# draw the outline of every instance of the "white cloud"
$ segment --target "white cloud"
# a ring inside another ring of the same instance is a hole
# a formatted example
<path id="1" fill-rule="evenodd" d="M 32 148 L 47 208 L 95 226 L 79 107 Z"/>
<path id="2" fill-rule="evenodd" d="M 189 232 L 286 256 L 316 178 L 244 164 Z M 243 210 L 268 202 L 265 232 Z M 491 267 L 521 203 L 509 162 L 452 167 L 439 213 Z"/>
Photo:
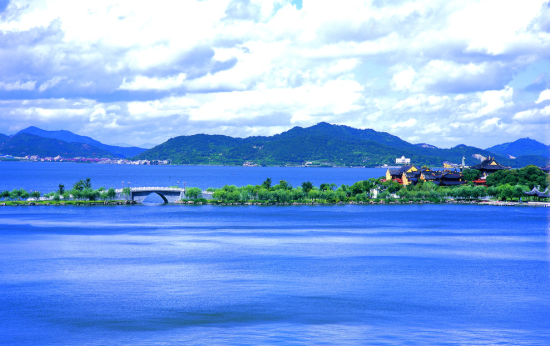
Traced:
<path id="1" fill-rule="evenodd" d="M 392 85 L 395 90 L 402 91 L 413 89 L 413 82 L 417 75 L 413 68 L 409 66 L 409 67 L 394 74 L 392 81 Z"/>
<path id="2" fill-rule="evenodd" d="M 182 86 L 187 76 L 183 73 L 177 74 L 179 75 L 163 78 L 151 78 L 143 76 L 137 76 L 133 81 L 127 82 L 125 78 L 122 83 L 119 87 L 119 89 L 124 90 L 168 90 L 180 87 Z"/>
<path id="3" fill-rule="evenodd" d="M 532 122 L 547 122 L 550 117 L 550 106 L 546 106 L 545 108 L 539 109 L 532 109 L 516 113 L 513 117 L 513 119 L 523 122 L 529 121 Z"/>
<path id="4" fill-rule="evenodd" d="M 300 11 L 287 0 L 252 0 L 245 6 L 231 0 L 179 1 L 159 0 L 154 4 L 132 1 L 14 0 L 0 22 L 0 31 L 7 37 L 0 52 L 0 107 L 4 111 L 0 131 L 26 121 L 42 121 L 63 129 L 65 124 L 102 136 L 101 126 L 126 134 L 131 133 L 144 142 L 142 125 L 156 138 L 206 131 L 224 131 L 233 135 L 270 134 L 296 125 L 310 125 L 321 120 L 380 130 L 395 130 L 405 138 L 432 138 L 444 144 L 456 139 L 466 143 L 484 140 L 489 134 L 480 128 L 490 129 L 505 142 L 520 129 L 539 139 L 547 128 L 539 125 L 546 115 L 537 105 L 550 99 L 550 90 L 541 91 L 536 102 L 524 101 L 538 97 L 534 95 L 517 100 L 524 91 L 510 80 L 534 64 L 548 58 L 550 39 L 547 2 L 535 0 L 503 4 L 494 0 L 467 0 L 459 2 L 415 0 L 395 3 L 351 0 L 340 3 L 324 0 L 304 2 Z M 10 100 L 13 91 L 32 91 L 37 89 L 42 92 L 50 89 L 68 100 L 57 99 L 48 104 L 34 99 L 48 94 L 32 93 L 28 100 Z"/>
<path id="5" fill-rule="evenodd" d="M 59 77 L 57 76 L 41 84 L 39 88 L 39 91 L 42 92 L 55 86 L 65 79 L 68 79 L 65 77 Z"/>
<path id="6" fill-rule="evenodd" d="M 408 127 L 412 127 L 416 125 L 417 121 L 416 119 L 410 118 L 408 120 L 391 125 L 391 127 L 392 129 Z"/>
<path id="7" fill-rule="evenodd" d="M 547 100 L 550 100 L 550 89 L 549 89 L 542 91 L 539 95 L 539 97 L 537 101 L 534 102 L 537 104 Z"/>
<path id="8" fill-rule="evenodd" d="M 31 91 L 35 89 L 36 81 L 30 81 L 22 83 L 21 81 L 17 81 L 17 82 L 8 83 L 4 82 L 0 82 L 0 89 L 9 91 L 18 90 L 24 90 Z"/>

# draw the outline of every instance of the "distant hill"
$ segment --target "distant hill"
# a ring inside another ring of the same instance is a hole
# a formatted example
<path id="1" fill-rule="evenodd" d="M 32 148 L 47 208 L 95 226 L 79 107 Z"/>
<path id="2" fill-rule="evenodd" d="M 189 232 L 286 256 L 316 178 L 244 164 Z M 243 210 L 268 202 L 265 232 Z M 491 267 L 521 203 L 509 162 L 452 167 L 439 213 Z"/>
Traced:
<path id="1" fill-rule="evenodd" d="M 86 136 L 81 136 L 65 130 L 53 131 L 48 131 L 32 126 L 18 132 L 18 134 L 24 133 L 46 138 L 51 138 L 70 143 L 84 143 L 104 150 L 118 157 L 126 158 L 135 156 L 147 150 L 147 149 L 135 147 L 124 147 L 107 145 Z"/>
<path id="2" fill-rule="evenodd" d="M 550 158 L 550 146 L 544 144 L 532 139 L 528 138 L 522 138 L 513 142 L 500 144 L 486 149 L 488 151 L 504 156 L 508 157 L 510 155 L 517 158 L 518 157 L 526 155 L 533 156 L 531 155 L 536 155 L 548 158 Z"/>
<path id="3" fill-rule="evenodd" d="M 320 123 L 307 128 L 295 127 L 278 135 L 237 138 L 220 135 L 196 135 L 175 137 L 135 157 L 135 159 L 170 160 L 177 164 L 233 165 L 242 165 L 247 161 L 266 166 L 300 165 L 308 162 L 329 163 L 336 166 L 374 166 L 384 164 L 394 164 L 397 157 L 405 156 L 418 165 L 431 165 L 440 166 L 444 160 L 460 164 L 464 156 L 468 165 L 476 164 L 480 161 L 472 157 L 475 153 L 486 156 L 495 156 L 501 164 L 516 167 L 520 162 L 478 148 L 465 145 L 459 145 L 450 149 L 440 149 L 432 145 L 426 146 L 412 144 L 390 134 L 369 129 L 357 129 L 346 126 Z"/>
<path id="4" fill-rule="evenodd" d="M 549 165 L 550 163 L 550 159 L 546 157 L 543 157 L 539 155 L 522 155 L 513 160 L 514 162 L 513 168 L 514 167 L 524 167 L 528 165 L 534 165 L 540 167 L 545 167 Z"/>
<path id="5" fill-rule="evenodd" d="M 19 133 L 0 144 L 0 153 L 21 157 L 28 155 L 38 155 L 42 157 L 54 157 L 59 155 L 63 157 L 73 158 L 74 157 L 92 157 L 99 158 L 104 157 L 111 158 L 115 157 L 113 154 L 103 149 L 95 147 L 85 143 L 70 143 L 57 139 L 40 137 L 26 133 Z"/>
<path id="6" fill-rule="evenodd" d="M 0 134 L 0 144 L 1 144 L 7 140 L 8 138 L 9 140 L 9 136 L 2 134 Z"/>

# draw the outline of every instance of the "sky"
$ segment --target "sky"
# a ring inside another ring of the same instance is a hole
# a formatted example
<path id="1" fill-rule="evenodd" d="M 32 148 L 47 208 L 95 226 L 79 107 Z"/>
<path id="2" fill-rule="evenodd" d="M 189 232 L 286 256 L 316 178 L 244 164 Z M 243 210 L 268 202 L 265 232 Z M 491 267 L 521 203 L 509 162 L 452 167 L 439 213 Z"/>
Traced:
<path id="1" fill-rule="evenodd" d="M 202 133 L 245 137 L 253 135 L 273 135 L 297 126 L 307 127 L 322 121 L 392 133 L 412 143 L 428 143 L 445 148 L 464 143 L 483 148 L 528 137 L 550 145 L 550 5 L 548 1 L 424 0 L 420 1 L 382 0 L 367 1 L 285 0 L 208 0 L 148 1 L 0 0 L 0 133 L 12 134 L 29 126 L 50 130 L 64 129 L 111 144 L 121 143 L 133 145 L 159 144 L 175 136 Z"/>

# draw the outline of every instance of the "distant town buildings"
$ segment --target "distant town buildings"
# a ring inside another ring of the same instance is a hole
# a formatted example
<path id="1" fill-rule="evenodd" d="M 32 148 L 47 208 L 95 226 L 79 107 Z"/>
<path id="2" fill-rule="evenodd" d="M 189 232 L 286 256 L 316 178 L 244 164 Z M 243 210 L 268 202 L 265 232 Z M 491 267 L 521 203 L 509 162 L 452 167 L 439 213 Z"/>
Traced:
<path id="1" fill-rule="evenodd" d="M 0 159 L 5 159 L 25 161 L 38 162 L 82 162 L 86 163 L 109 164 L 143 165 L 166 165 L 170 164 L 170 160 L 133 160 L 123 159 L 101 158 L 87 158 L 83 157 L 65 158 L 60 156 L 52 157 L 41 157 L 37 155 L 29 155 L 22 157 L 16 157 L 9 155 L 0 155 Z"/>
<path id="2" fill-rule="evenodd" d="M 405 158 L 405 156 L 400 157 L 402 158 L 396 158 L 396 164 L 410 164 L 411 160 L 410 158 Z"/>

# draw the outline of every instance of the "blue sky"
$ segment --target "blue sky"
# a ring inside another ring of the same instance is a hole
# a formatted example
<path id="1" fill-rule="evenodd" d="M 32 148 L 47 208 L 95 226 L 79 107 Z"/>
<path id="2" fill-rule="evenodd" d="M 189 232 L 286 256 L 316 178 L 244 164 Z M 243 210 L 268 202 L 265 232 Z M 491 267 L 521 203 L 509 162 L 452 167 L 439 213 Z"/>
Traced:
<path id="1" fill-rule="evenodd" d="M 65 129 L 109 143 L 160 143 L 174 136 L 201 133 L 237 136 L 272 135 L 296 126 L 309 126 L 322 121 L 389 132 L 413 143 L 425 142 L 445 148 L 464 143 L 484 148 L 528 136 L 550 145 L 550 6 L 548 1 L 400 1 L 251 0 L 143 1 L 0 0 L 0 133 L 11 134 L 31 125 L 50 130 Z"/>

